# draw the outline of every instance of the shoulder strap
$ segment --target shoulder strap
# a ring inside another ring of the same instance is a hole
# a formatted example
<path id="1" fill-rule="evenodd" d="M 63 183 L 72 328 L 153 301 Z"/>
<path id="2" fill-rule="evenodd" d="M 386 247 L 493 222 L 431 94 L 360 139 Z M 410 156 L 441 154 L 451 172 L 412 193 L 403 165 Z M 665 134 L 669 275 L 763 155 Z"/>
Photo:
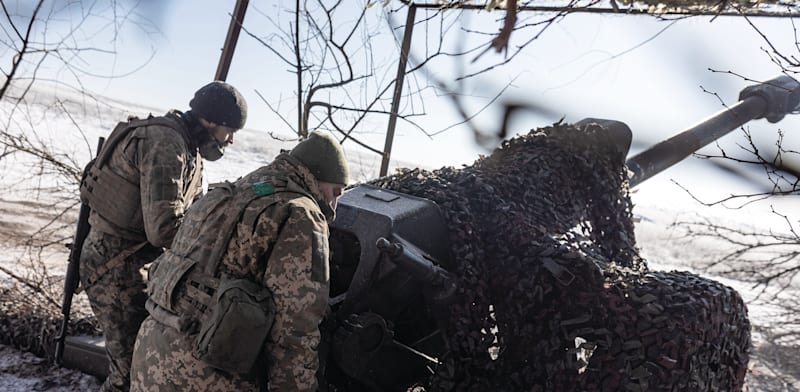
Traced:
<path id="1" fill-rule="evenodd" d="M 79 287 L 75 290 L 75 294 L 79 294 L 80 292 L 93 285 L 101 278 L 112 269 L 124 264 L 126 262 L 127 258 L 134 254 L 144 247 L 149 242 L 145 241 L 144 242 L 138 243 L 124 250 L 98 267 L 95 271 L 86 278 L 86 284 Z"/>
<path id="2" fill-rule="evenodd" d="M 209 258 L 211 262 L 203 266 L 207 275 L 213 276 L 218 269 L 219 264 L 222 260 L 222 255 L 227 249 L 237 224 L 241 221 L 247 207 L 256 200 L 265 197 L 274 197 L 273 201 L 264 206 L 265 209 L 270 207 L 285 199 L 276 196 L 279 194 L 286 194 L 290 193 L 300 195 L 306 197 L 312 197 L 307 193 L 284 187 L 274 187 L 270 184 L 266 182 L 260 182 L 252 184 L 245 183 L 238 187 L 230 182 L 226 182 L 220 186 L 233 194 L 228 208 L 225 215 L 224 223 L 218 227 L 221 231 Z"/>
<path id="3" fill-rule="evenodd" d="M 195 153 L 195 161 L 192 170 L 190 183 L 187 189 L 192 190 L 196 189 L 201 186 L 202 178 L 202 164 L 203 166 L 202 157 L 197 153 Z M 192 199 L 188 201 L 190 203 L 197 199 L 197 194 L 195 194 Z M 199 195 L 202 195 L 202 188 L 199 192 Z"/>
<path id="4" fill-rule="evenodd" d="M 133 118 L 126 122 L 122 122 L 118 123 L 105 142 L 94 163 L 97 168 L 101 168 L 105 164 L 120 141 L 124 139 L 133 129 L 153 125 L 161 125 L 177 131 L 178 124 L 177 120 L 164 117 L 153 117 L 151 114 L 148 118 L 144 119 Z"/>

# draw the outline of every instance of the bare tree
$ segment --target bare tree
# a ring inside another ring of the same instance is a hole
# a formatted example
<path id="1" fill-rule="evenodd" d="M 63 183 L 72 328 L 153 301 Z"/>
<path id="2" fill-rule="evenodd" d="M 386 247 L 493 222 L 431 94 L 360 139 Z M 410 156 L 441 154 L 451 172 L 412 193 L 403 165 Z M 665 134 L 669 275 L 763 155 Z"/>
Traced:
<path id="1" fill-rule="evenodd" d="M 305 137 L 310 129 L 326 129 L 338 134 L 342 142 L 349 140 L 376 154 L 387 155 L 394 127 L 392 116 L 409 128 L 431 137 L 463 125 L 473 132 L 478 143 L 491 149 L 509 133 L 508 127 L 512 118 L 521 112 L 531 112 L 557 118 L 556 112 L 544 103 L 512 101 L 502 97 L 515 80 L 513 74 L 505 84 L 497 85 L 480 78 L 515 60 L 552 26 L 573 13 L 646 14 L 663 19 L 683 18 L 698 15 L 790 15 L 798 6 L 778 7 L 778 1 L 732 3 L 715 1 L 633 1 L 567 0 L 559 2 L 478 0 L 468 1 L 395 2 L 385 1 L 348 2 L 329 0 L 296 1 L 293 7 L 271 6 L 267 8 L 251 5 L 258 17 L 249 17 L 243 28 L 249 36 L 263 44 L 267 51 L 280 60 L 287 68 L 268 72 L 285 72 L 294 82 L 284 88 L 259 88 L 257 92 L 272 113 L 299 138 Z M 427 114 L 425 102 L 442 98 L 449 99 L 461 119 L 453 124 L 430 126 L 422 118 Z M 407 67 L 396 72 L 398 58 L 403 59 L 403 40 L 410 40 Z M 497 119 L 481 126 L 475 119 L 489 112 L 497 112 Z M 374 133 L 383 131 L 387 127 L 387 145 L 382 149 L 377 144 Z M 290 95 L 272 92 L 294 90 Z M 419 16 L 405 17 L 419 10 Z M 386 22 L 392 35 L 387 37 Z M 479 18 L 484 23 L 470 23 Z M 500 55 L 489 56 L 489 51 Z"/>
<path id="2" fill-rule="evenodd" d="M 0 272 L 11 277 L 39 295 L 44 305 L 57 305 L 60 294 L 61 277 L 50 272 L 46 260 L 63 252 L 63 245 L 71 238 L 78 202 L 77 192 L 82 170 L 94 146 L 87 139 L 85 125 L 106 120 L 99 113 L 112 106 L 88 91 L 83 82 L 92 78 L 106 79 L 121 77 L 140 68 L 148 62 L 149 57 L 134 65 L 126 62 L 124 70 L 114 62 L 118 53 L 118 41 L 126 25 L 132 25 L 138 33 L 151 34 L 156 29 L 127 2 L 96 2 L 40 0 L 34 1 L 18 1 L 0 0 L 0 68 L 4 78 L 0 83 L 0 162 L 2 168 L 0 200 L 18 204 L 38 226 L 25 225 L 5 233 L 9 242 L 26 250 L 19 256 L 21 269 L 0 268 Z M 66 145 L 62 141 L 70 139 L 54 136 L 65 133 L 74 134 L 74 144 Z M 9 167 L 23 167 L 27 170 L 4 170 Z"/>
<path id="3" fill-rule="evenodd" d="M 696 154 L 696 156 L 754 185 L 754 191 L 730 194 L 724 197 L 708 200 L 695 196 L 690 189 L 683 189 L 702 205 L 710 207 L 719 205 L 734 210 L 755 204 L 768 205 L 771 212 L 783 224 L 768 230 L 731 228 L 709 220 L 684 221 L 677 223 L 686 230 L 689 237 L 698 238 L 714 238 L 727 244 L 730 251 L 709 262 L 707 267 L 711 270 L 750 281 L 761 286 L 763 293 L 774 287 L 773 297 L 795 284 L 800 278 L 800 239 L 798 232 L 800 225 L 800 215 L 796 209 L 775 207 L 775 202 L 785 199 L 795 200 L 800 196 L 800 151 L 796 146 L 788 145 L 785 139 L 786 134 L 777 123 L 778 130 L 772 135 L 761 134 L 757 137 L 748 127 L 742 127 L 741 132 L 742 137 L 733 149 L 717 143 L 717 153 L 705 154 Z M 798 58 L 800 47 L 779 48 L 749 17 L 745 18 L 756 34 L 763 38 L 765 45 L 762 50 L 776 66 L 781 73 L 797 78 L 800 68 Z M 711 69 L 712 72 L 720 73 L 751 83 L 762 82 L 736 72 Z M 797 39 L 797 30 L 792 20 L 792 31 Z M 713 92 L 705 91 L 716 96 L 722 104 L 727 104 Z"/>
<path id="4" fill-rule="evenodd" d="M 469 111 L 470 89 L 469 80 L 497 69 L 516 60 L 519 55 L 530 51 L 533 43 L 547 33 L 549 28 L 573 14 L 586 13 L 612 15 L 648 15 L 667 22 L 698 16 L 731 16 L 747 18 L 752 16 L 790 18 L 800 10 L 800 5 L 773 0 L 754 2 L 707 0 L 570 0 L 548 2 L 533 0 L 466 0 L 415 2 L 402 0 L 410 7 L 417 7 L 433 13 L 450 14 L 463 22 L 465 12 L 490 14 L 495 23 L 477 27 L 473 25 L 462 25 L 457 32 L 461 38 L 457 41 L 464 46 L 458 51 L 470 56 L 452 58 L 461 62 L 445 69 L 456 71 L 451 75 L 443 76 L 427 71 L 428 80 L 440 90 L 440 95 L 448 97 L 463 120 L 456 125 L 466 125 L 475 134 L 477 143 L 491 148 L 510 133 L 508 127 L 513 117 L 525 112 L 543 114 L 553 117 L 556 111 L 541 102 L 520 102 L 494 97 L 491 107 L 498 108 L 496 119 L 490 126 L 477 124 L 474 120 L 478 111 Z M 775 50 L 773 60 L 797 65 L 797 57 L 783 56 Z M 486 52 L 493 52 L 499 55 L 489 56 Z M 425 18 L 426 23 L 433 19 Z"/>
<path id="5" fill-rule="evenodd" d="M 684 188 L 697 202 L 708 207 L 719 206 L 733 210 L 755 207 L 765 208 L 778 219 L 772 227 L 736 227 L 706 218 L 679 221 L 674 224 L 684 230 L 686 237 L 695 240 L 709 240 L 721 242 L 726 250 L 705 262 L 704 266 L 708 272 L 751 282 L 760 289 L 760 295 L 752 303 L 768 303 L 779 312 L 758 330 L 771 342 L 771 350 L 796 349 L 800 333 L 800 319 L 796 316 L 799 309 L 795 294 L 800 277 L 800 210 L 790 206 L 800 199 L 800 149 L 786 140 L 786 132 L 776 123 L 774 133 L 755 132 L 748 126 L 741 127 L 741 136 L 735 146 L 716 145 L 716 152 L 695 155 L 750 184 L 752 191 L 730 193 L 722 197 L 712 198 L 696 196 L 690 189 Z M 797 78 L 800 68 L 800 48 L 797 44 L 797 30 L 794 19 L 790 19 L 795 46 L 779 47 L 751 18 L 743 16 L 755 33 L 764 40 L 763 54 L 769 58 L 779 72 Z M 764 82 L 736 72 L 732 63 L 732 70 L 709 70 L 751 83 Z M 715 95 L 722 104 L 727 104 L 713 92 L 705 91 Z M 765 356 L 758 350 L 755 356 Z"/>
<path id="6" fill-rule="evenodd" d="M 750 131 L 745 129 L 743 133 L 746 143 L 739 145 L 738 151 L 729 151 L 718 145 L 719 154 L 696 154 L 702 159 L 706 159 L 728 171 L 742 176 L 743 180 L 755 182 L 760 189 L 747 193 L 738 193 L 714 200 L 704 200 L 692 195 L 698 202 L 708 207 L 719 205 L 732 209 L 740 209 L 747 205 L 769 203 L 771 212 L 785 225 L 767 230 L 731 228 L 706 219 L 694 221 L 683 221 L 678 224 L 686 229 L 689 236 L 695 238 L 713 238 L 725 242 L 730 250 L 718 258 L 708 263 L 707 268 L 726 274 L 731 274 L 762 286 L 763 291 L 770 287 L 778 287 L 778 292 L 795 284 L 800 274 L 800 237 L 797 230 L 800 225 L 800 216 L 795 209 L 784 211 L 771 205 L 779 199 L 800 197 L 800 151 L 784 146 L 784 132 L 779 130 L 773 146 L 765 146 L 754 139 Z M 691 195 L 691 190 L 684 188 Z"/>
<path id="7" fill-rule="evenodd" d="M 296 1 L 293 9 L 273 8 L 266 10 L 253 7 L 259 17 L 249 17 L 242 29 L 252 38 L 257 40 L 287 67 L 272 72 L 284 72 L 294 80 L 290 97 L 262 88 L 256 91 L 273 114 L 301 139 L 311 130 L 318 129 L 333 131 L 342 142 L 350 141 L 371 152 L 383 156 L 384 152 L 376 138 L 382 136 L 393 116 L 407 128 L 432 137 L 434 132 L 416 120 L 428 114 L 425 102 L 447 92 L 429 81 L 428 74 L 431 64 L 440 59 L 466 56 L 470 54 L 453 45 L 458 29 L 457 17 L 459 12 L 432 12 L 419 18 L 406 18 L 406 6 L 376 5 L 372 2 L 315 1 Z M 410 51 L 408 66 L 403 67 L 403 33 L 409 20 L 419 29 L 426 29 L 423 34 L 417 34 Z M 506 86 L 482 92 L 483 104 L 469 113 L 484 109 L 497 99 Z M 407 23 L 395 24 L 393 20 L 398 14 Z M 398 70 L 398 58 L 402 64 Z"/>

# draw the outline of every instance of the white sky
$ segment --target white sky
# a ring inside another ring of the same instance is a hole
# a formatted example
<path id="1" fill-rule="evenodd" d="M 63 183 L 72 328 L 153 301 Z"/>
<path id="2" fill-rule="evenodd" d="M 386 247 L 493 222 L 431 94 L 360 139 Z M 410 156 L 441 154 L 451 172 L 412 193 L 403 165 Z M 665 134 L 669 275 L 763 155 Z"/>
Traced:
<path id="1" fill-rule="evenodd" d="M 779 75 L 780 70 L 762 50 L 767 44 L 743 19 L 726 17 L 681 20 L 673 24 L 644 16 L 620 16 L 575 14 L 554 25 L 521 56 L 512 63 L 472 86 L 478 94 L 484 89 L 497 89 L 516 77 L 508 98 L 545 105 L 561 115 L 550 118 L 525 117 L 512 124 L 512 128 L 523 132 L 555 122 L 563 115 L 568 122 L 594 117 L 623 121 L 632 128 L 637 145 L 646 146 L 663 139 L 721 109 L 718 99 L 702 91 L 700 86 L 715 92 L 728 103 L 734 102 L 740 90 L 749 84 L 733 76 L 710 72 L 709 68 L 735 72 L 761 81 Z M 141 13 L 148 13 L 161 31 L 150 35 L 123 34 L 118 37 L 114 73 L 127 73 L 143 62 L 151 48 L 156 48 L 155 57 L 141 69 L 123 78 L 115 79 L 82 78 L 88 87 L 110 97 L 161 108 L 186 109 L 193 91 L 213 78 L 235 0 L 180 0 L 165 3 L 154 13 L 149 8 L 140 8 Z M 255 40 L 242 33 L 227 80 L 244 93 L 250 105 L 248 129 L 286 133 L 287 127 L 271 118 L 255 91 L 285 97 L 293 95 L 291 75 Z M 671 180 L 681 183 L 709 201 L 751 189 L 717 170 L 711 170 L 691 159 L 641 185 L 634 198 L 637 203 L 688 204 L 693 200 Z M 462 129 L 454 129 L 431 140 L 400 124 L 392 158 L 430 167 L 471 163 L 483 150 L 474 144 L 470 135 Z M 763 18 L 753 20 L 777 47 L 793 55 L 797 55 L 792 21 L 785 19 Z M 786 145 L 800 151 L 800 119 L 791 117 L 776 125 L 768 124 L 763 120 L 750 123 L 752 132 L 774 135 L 778 127 L 787 131 Z M 452 106 L 425 101 L 429 112 L 436 113 L 427 120 L 433 130 L 452 121 Z M 481 12 L 468 17 L 483 23 L 495 23 L 502 14 Z M 385 124 L 380 124 L 372 137 L 373 145 L 382 147 Z M 498 122 L 497 113 L 489 112 L 478 120 L 482 125 Z M 264 11 L 281 1 L 269 2 L 250 1 Z M 737 130 L 725 139 L 729 147 L 741 139 Z M 264 20 L 250 8 L 245 20 Z M 157 2 L 141 2 L 141 7 L 152 7 Z"/>

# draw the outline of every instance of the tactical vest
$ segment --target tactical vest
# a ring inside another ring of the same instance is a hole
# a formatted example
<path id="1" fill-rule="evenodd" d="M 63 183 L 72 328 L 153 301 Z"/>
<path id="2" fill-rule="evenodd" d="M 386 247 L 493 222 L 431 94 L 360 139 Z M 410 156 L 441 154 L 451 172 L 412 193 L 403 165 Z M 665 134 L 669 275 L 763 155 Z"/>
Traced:
<path id="1" fill-rule="evenodd" d="M 274 320 L 274 306 L 268 289 L 248 279 L 239 279 L 223 275 L 220 266 L 238 223 L 243 223 L 246 228 L 254 228 L 262 211 L 279 204 L 288 202 L 300 196 L 315 199 L 293 181 L 273 176 L 266 178 L 257 171 L 233 184 L 228 182 L 217 184 L 202 198 L 193 205 L 190 213 L 186 215 L 171 247 L 152 264 L 149 277 L 147 309 L 153 318 L 188 335 L 198 334 L 194 353 L 196 357 L 217 368 L 232 372 L 245 374 L 249 372 L 259 355 Z M 266 198 L 258 210 L 245 211 L 254 200 Z"/>
<path id="2" fill-rule="evenodd" d="M 183 125 L 178 122 L 179 120 L 166 117 L 150 117 L 146 119 L 132 119 L 127 122 L 120 122 L 111 133 L 96 158 L 87 165 L 84 171 L 80 187 L 80 193 L 81 201 L 88 204 L 92 210 L 98 213 L 101 217 L 117 226 L 136 232 L 144 232 L 144 225 L 140 195 L 140 185 L 138 179 L 126 178 L 118 174 L 106 165 L 117 145 L 137 128 L 157 125 L 169 128 L 180 134 L 188 144 L 188 136 L 179 131 Z M 196 174 L 191 180 L 191 187 L 197 187 L 200 176 Z"/>

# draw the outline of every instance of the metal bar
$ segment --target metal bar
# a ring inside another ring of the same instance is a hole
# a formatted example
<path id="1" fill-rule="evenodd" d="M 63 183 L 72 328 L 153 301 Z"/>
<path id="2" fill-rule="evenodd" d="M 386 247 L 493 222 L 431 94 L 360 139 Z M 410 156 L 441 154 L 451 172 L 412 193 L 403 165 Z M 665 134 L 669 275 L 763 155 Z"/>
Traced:
<path id="1" fill-rule="evenodd" d="M 416 251 L 411 249 L 412 245 L 406 241 L 404 245 L 401 241 L 393 242 L 381 236 L 376 243 L 377 248 L 383 253 L 388 255 L 393 262 L 399 267 L 406 271 L 411 275 L 421 281 L 427 284 L 435 284 L 446 278 L 447 272 L 433 261 L 430 260 Z"/>
<path id="2" fill-rule="evenodd" d="M 761 116 L 767 111 L 768 103 L 762 96 L 753 95 L 746 98 L 727 109 L 722 110 L 699 122 L 688 129 L 668 139 L 663 141 L 627 160 L 626 164 L 633 174 L 630 180 L 630 187 L 635 186 L 682 160 L 704 146 L 721 137 L 751 120 Z"/>
<path id="3" fill-rule="evenodd" d="M 416 11 L 416 5 L 409 5 L 400 56 L 395 83 L 395 87 L 389 119 L 382 161 L 379 175 L 384 177 L 387 173 L 390 160 L 393 141 L 399 109 L 399 102 L 401 98 L 406 66 L 407 64 Z"/>
<path id="4" fill-rule="evenodd" d="M 657 13 L 642 9 L 595 7 L 544 6 L 526 6 L 518 5 L 517 11 L 567 13 L 615 14 L 620 15 L 640 15 L 663 16 L 704 16 L 763 17 L 794 18 L 796 14 L 784 13 L 777 13 L 762 11 L 745 11 L 741 12 L 735 11 L 702 11 L 684 10 L 666 11 Z M 460 4 L 448 7 L 441 4 L 421 3 L 415 3 L 412 5 L 417 8 L 432 9 L 454 9 L 477 10 L 486 11 L 485 5 L 471 4 Z M 498 7 L 496 10 L 505 12 L 505 8 Z"/>
<path id="5" fill-rule="evenodd" d="M 226 80 L 231 63 L 234 51 L 236 46 L 243 21 L 249 2 L 249 0 L 237 0 L 227 34 L 215 75 L 215 80 L 224 81 Z"/>
<path id="6" fill-rule="evenodd" d="M 90 374 L 105 379 L 108 375 L 109 363 L 105 347 L 105 341 L 103 337 L 82 335 L 80 336 L 71 336 L 66 338 L 66 349 L 63 356 L 62 366 L 66 368 L 80 370 L 81 372 Z"/>
<path id="7" fill-rule="evenodd" d="M 297 124 L 299 136 L 303 139 L 307 137 L 309 132 L 308 127 L 308 119 L 310 108 L 303 106 L 303 63 L 301 57 L 300 44 L 300 1 L 296 0 L 295 5 L 294 43 L 295 67 L 297 110 L 298 123 Z M 312 88 L 309 88 L 308 95 L 309 100 L 312 93 Z"/>

